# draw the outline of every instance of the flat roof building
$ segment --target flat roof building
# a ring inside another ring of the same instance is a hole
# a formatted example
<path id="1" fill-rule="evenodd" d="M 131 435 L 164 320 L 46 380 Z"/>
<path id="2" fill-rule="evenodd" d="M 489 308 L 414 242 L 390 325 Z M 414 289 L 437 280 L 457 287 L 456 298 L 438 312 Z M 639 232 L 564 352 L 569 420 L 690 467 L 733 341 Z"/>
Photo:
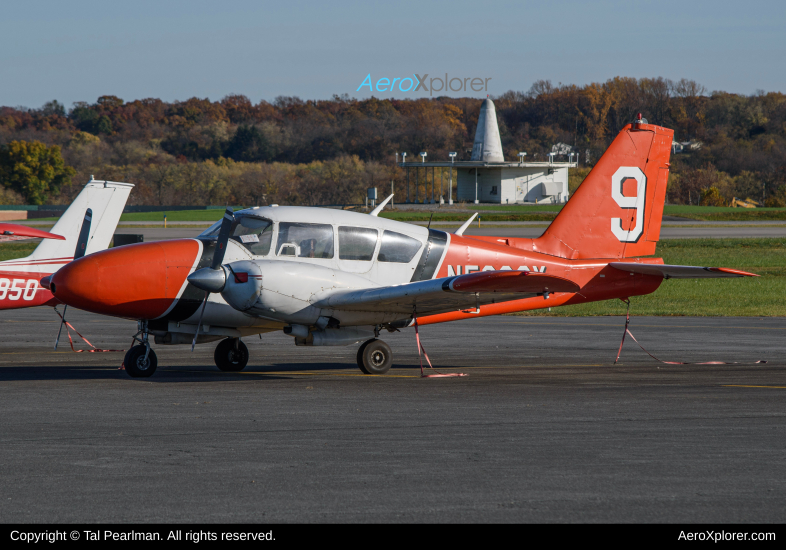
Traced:
<path id="1" fill-rule="evenodd" d="M 442 197 L 452 204 L 452 187 L 447 196 L 434 196 L 434 168 L 451 168 L 450 181 L 456 171 L 457 190 L 455 198 L 460 201 L 506 204 L 527 203 L 560 203 L 568 201 L 568 169 L 578 165 L 574 162 L 553 162 L 553 154 L 548 162 L 523 162 L 527 154 L 521 153 L 518 162 L 506 162 L 504 158 L 494 104 L 490 99 L 485 99 L 481 107 L 470 161 L 451 162 L 451 160 L 425 162 L 426 154 L 421 158 L 421 162 L 399 162 L 399 166 L 407 169 L 407 202 L 410 202 L 410 170 L 414 168 L 415 202 L 438 202 Z M 425 182 L 430 168 L 432 169 L 432 183 L 431 198 L 426 187 L 426 196 L 421 198 L 418 189 L 422 171 Z"/>

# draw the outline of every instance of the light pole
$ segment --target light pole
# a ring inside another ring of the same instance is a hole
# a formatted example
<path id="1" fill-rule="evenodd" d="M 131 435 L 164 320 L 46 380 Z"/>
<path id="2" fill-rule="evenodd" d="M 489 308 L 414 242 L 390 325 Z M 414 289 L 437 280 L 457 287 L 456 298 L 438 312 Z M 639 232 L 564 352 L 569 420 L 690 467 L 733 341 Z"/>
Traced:
<path id="1" fill-rule="evenodd" d="M 527 154 L 527 152 L 520 152 L 518 153 L 519 161 L 520 165 L 523 165 L 525 162 Z M 523 197 L 525 202 L 527 201 L 527 197 L 529 189 L 528 188 L 529 176 L 527 176 L 526 191 L 524 197 Z"/>
<path id="2" fill-rule="evenodd" d="M 449 205 L 453 205 L 452 192 L 452 173 L 454 160 L 457 154 L 456 152 L 451 152 L 450 151 L 449 156 L 451 159 L 450 175 L 449 194 Z"/>
<path id="3" fill-rule="evenodd" d="M 424 190 L 424 199 L 423 203 L 426 204 L 427 188 L 427 171 L 424 165 L 424 175 L 425 179 Z M 423 165 L 424 164 L 426 155 L 427 157 L 427 152 L 420 152 L 419 154 L 421 157 Z M 416 183 L 416 202 L 417 204 L 419 189 L 419 184 Z"/>
<path id="4" fill-rule="evenodd" d="M 406 201 L 407 205 L 410 201 L 410 190 L 409 173 L 409 169 L 410 168 L 406 167 L 407 194 Z M 406 157 L 407 153 L 406 152 L 402 152 L 402 164 L 406 164 Z"/>
<path id="5" fill-rule="evenodd" d="M 435 167 L 432 166 L 432 191 L 431 204 L 435 204 L 435 199 L 434 195 L 435 191 Z"/>
<path id="6" fill-rule="evenodd" d="M 439 203 L 441 207 L 445 202 L 445 195 L 442 194 L 442 182 L 445 178 L 445 171 L 440 166 L 439 171 Z"/>
<path id="7" fill-rule="evenodd" d="M 392 179 L 391 181 L 391 194 L 393 194 L 394 185 L 394 181 Z M 397 168 L 398 162 L 398 152 L 396 152 L 396 159 L 395 164 Z M 391 198 L 391 208 L 393 208 L 393 201 Z"/>
<path id="8" fill-rule="evenodd" d="M 476 166 L 475 177 L 475 197 L 474 204 L 478 204 L 479 203 L 478 196 L 478 169 Z"/>

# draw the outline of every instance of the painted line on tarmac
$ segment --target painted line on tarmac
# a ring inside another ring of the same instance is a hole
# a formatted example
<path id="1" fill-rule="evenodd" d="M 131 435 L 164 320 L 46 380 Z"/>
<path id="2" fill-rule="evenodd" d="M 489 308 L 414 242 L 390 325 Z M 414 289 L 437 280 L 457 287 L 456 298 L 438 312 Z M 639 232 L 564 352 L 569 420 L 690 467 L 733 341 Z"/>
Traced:
<path id="1" fill-rule="evenodd" d="M 660 328 L 718 328 L 769 330 L 786 330 L 786 327 L 766 327 L 752 326 L 748 327 L 732 326 L 702 325 L 646 325 L 636 324 L 637 327 Z M 566 326 L 609 326 L 617 327 L 621 326 L 620 324 L 604 323 L 572 323 Z M 557 325 L 566 327 L 563 323 L 514 321 L 505 324 L 523 324 L 546 325 Z"/>
<path id="2" fill-rule="evenodd" d="M 747 388 L 756 388 L 777 389 L 786 389 L 786 386 L 777 386 L 755 385 L 722 385 L 722 387 L 726 387 Z"/>

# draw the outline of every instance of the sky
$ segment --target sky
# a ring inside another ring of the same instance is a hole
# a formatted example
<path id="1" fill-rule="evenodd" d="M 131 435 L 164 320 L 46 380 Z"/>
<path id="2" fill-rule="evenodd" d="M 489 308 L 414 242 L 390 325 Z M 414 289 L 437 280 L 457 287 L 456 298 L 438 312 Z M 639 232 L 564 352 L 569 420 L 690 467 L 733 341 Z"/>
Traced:
<path id="1" fill-rule="evenodd" d="M 115 95 L 127 100 L 154 97 L 169 101 L 198 97 L 218 100 L 231 93 L 244 94 L 255 102 L 285 96 L 322 100 L 347 93 L 350 97 L 410 98 L 443 95 L 476 97 L 528 90 L 536 80 L 579 85 L 604 81 L 615 76 L 682 78 L 694 79 L 708 89 L 751 95 L 758 90 L 786 92 L 786 1 L 662 0 L 657 2 L 617 1 L 433 1 L 391 2 L 335 0 L 331 2 L 216 0 L 110 2 L 30 0 L 5 4 L 0 15 L 0 105 L 38 107 L 54 98 L 69 107 L 76 101 L 94 102 L 100 95 Z M 430 79 L 447 73 L 460 92 L 431 92 Z M 410 83 L 402 80 L 428 74 L 424 90 L 405 90 Z M 381 78 L 398 79 L 393 91 L 376 89 Z M 482 78 L 485 86 L 472 91 L 470 78 Z M 375 89 L 359 88 L 368 74 Z"/>

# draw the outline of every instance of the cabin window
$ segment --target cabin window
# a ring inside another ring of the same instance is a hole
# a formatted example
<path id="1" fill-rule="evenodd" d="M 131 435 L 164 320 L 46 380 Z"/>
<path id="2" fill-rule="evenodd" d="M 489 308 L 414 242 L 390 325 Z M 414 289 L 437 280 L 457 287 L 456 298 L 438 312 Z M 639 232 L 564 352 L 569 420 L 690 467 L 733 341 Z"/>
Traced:
<path id="1" fill-rule="evenodd" d="M 409 263 L 414 257 L 421 247 L 421 242 L 416 239 L 410 237 L 402 234 L 390 231 L 385 231 L 382 237 L 382 242 L 378 257 L 378 262 L 403 263 Z"/>
<path id="2" fill-rule="evenodd" d="M 334 249 L 333 226 L 325 224 L 316 224 L 281 222 L 279 225 L 277 251 L 278 256 L 293 256 L 303 258 L 316 258 L 329 259 L 334 257 Z"/>
<path id="3" fill-rule="evenodd" d="M 264 256 L 268 254 L 270 250 L 273 231 L 273 225 L 271 221 L 253 216 L 244 216 L 237 218 L 233 228 L 232 239 L 244 245 L 253 255 Z"/>
<path id="4" fill-rule="evenodd" d="M 339 247 L 339 259 L 344 260 L 369 261 L 372 259 L 378 238 L 378 231 L 375 229 L 356 227 L 338 227 Z"/>

